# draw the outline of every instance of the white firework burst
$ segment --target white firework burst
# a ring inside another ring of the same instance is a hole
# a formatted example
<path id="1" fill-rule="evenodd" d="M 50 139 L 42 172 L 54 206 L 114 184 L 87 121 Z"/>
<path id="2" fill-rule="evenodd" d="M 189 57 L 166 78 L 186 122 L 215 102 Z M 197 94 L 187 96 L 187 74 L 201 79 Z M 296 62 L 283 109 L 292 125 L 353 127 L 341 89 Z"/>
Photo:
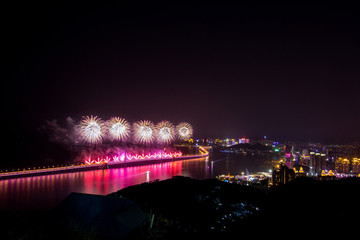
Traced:
<path id="1" fill-rule="evenodd" d="M 156 132 L 156 130 L 154 124 L 150 121 L 146 120 L 142 120 L 135 123 L 133 128 L 134 130 L 134 138 L 136 142 L 145 144 L 149 144 L 153 142 L 155 138 Z"/>
<path id="2" fill-rule="evenodd" d="M 125 140 L 129 137 L 130 133 L 130 125 L 125 119 L 117 117 L 113 117 L 107 122 L 108 134 L 109 138 L 112 140 Z"/>
<path id="3" fill-rule="evenodd" d="M 91 116 L 87 116 L 82 118 L 84 119 L 80 122 L 79 127 L 80 138 L 84 141 L 91 144 L 100 143 L 102 140 L 105 134 L 105 130 L 106 130 L 104 122 L 99 118 L 96 115 L 95 117 Z"/>
<path id="4" fill-rule="evenodd" d="M 178 124 L 176 128 L 176 131 L 179 139 L 183 140 L 187 140 L 192 137 L 193 132 L 193 128 L 192 127 L 189 123 L 183 122 L 182 122 Z"/>
<path id="5" fill-rule="evenodd" d="M 174 140 L 175 136 L 175 128 L 173 124 L 171 122 L 167 121 L 162 121 L 156 125 L 157 133 L 157 139 L 159 143 L 163 143 L 167 144 Z"/>

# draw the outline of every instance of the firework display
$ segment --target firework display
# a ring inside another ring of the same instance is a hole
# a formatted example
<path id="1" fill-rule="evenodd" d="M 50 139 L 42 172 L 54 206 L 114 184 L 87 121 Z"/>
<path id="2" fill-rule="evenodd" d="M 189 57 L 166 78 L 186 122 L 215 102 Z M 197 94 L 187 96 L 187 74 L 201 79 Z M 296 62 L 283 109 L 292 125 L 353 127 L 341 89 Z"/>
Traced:
<path id="1" fill-rule="evenodd" d="M 108 134 L 109 138 L 112 140 L 125 140 L 129 137 L 130 133 L 130 125 L 125 119 L 117 117 L 113 117 L 107 122 Z"/>
<path id="2" fill-rule="evenodd" d="M 175 137 L 175 128 L 173 124 L 171 122 L 167 121 L 162 121 L 156 125 L 157 133 L 157 139 L 159 143 L 165 143 L 165 144 L 169 143 L 173 141 Z"/>
<path id="3" fill-rule="evenodd" d="M 181 157 L 182 156 L 182 152 L 178 151 L 179 152 L 171 152 L 167 153 L 159 151 L 153 154 L 147 153 L 149 154 L 124 154 L 114 155 L 111 157 L 108 156 L 104 157 L 98 157 L 94 159 L 90 157 L 86 158 L 84 162 L 88 165 L 94 164 L 115 163 L 121 163 L 127 161 L 136 161 L 156 159 L 166 159 L 170 158 Z"/>
<path id="4" fill-rule="evenodd" d="M 105 139 L 113 141 L 124 141 L 132 137 L 135 143 L 146 144 L 151 144 L 156 142 L 162 144 L 169 144 L 174 141 L 176 137 L 181 140 L 187 140 L 191 138 L 193 133 L 192 126 L 188 123 L 182 122 L 175 127 L 170 121 L 161 121 L 156 126 L 153 122 L 146 120 L 142 120 L 134 123 L 131 129 L 131 124 L 124 119 L 119 117 L 113 117 L 105 122 L 96 116 L 85 116 L 76 128 L 80 139 L 87 144 L 96 144 L 100 143 Z"/>
<path id="5" fill-rule="evenodd" d="M 183 140 L 187 140 L 192 137 L 193 131 L 192 127 L 189 123 L 183 122 L 181 123 L 179 123 L 176 128 L 177 134 L 179 138 L 179 139 Z"/>
<path id="6" fill-rule="evenodd" d="M 105 130 L 106 130 L 104 122 L 99 118 L 96 115 L 95 117 L 91 116 L 85 116 L 79 125 L 79 130 L 80 138 L 84 141 L 91 144 L 99 143 L 102 141 L 105 134 Z"/>
<path id="7" fill-rule="evenodd" d="M 134 132 L 134 137 L 135 141 L 139 143 L 148 144 L 153 143 L 156 133 L 155 125 L 150 121 L 146 120 L 142 120 L 135 123 L 133 128 Z"/>

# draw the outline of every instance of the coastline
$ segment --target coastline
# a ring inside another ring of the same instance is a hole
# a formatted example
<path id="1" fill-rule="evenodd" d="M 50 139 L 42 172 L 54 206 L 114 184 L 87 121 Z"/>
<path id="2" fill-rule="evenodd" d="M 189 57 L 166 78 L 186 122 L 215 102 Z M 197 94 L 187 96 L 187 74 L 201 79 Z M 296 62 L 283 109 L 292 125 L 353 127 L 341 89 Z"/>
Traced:
<path id="1" fill-rule="evenodd" d="M 12 179 L 30 177 L 34 176 L 49 175 L 63 173 L 86 171 L 102 169 L 113 168 L 121 168 L 133 166 L 138 166 L 168 162 L 183 160 L 191 159 L 202 158 L 209 156 L 208 152 L 203 154 L 192 155 L 188 155 L 177 157 L 171 157 L 159 159 L 154 158 L 154 159 L 139 160 L 127 162 L 120 162 L 122 163 L 114 162 L 110 162 L 106 164 L 102 163 L 98 164 L 85 165 L 87 164 L 51 168 L 30 170 L 11 172 L 4 173 L 0 173 L 0 180 Z"/>

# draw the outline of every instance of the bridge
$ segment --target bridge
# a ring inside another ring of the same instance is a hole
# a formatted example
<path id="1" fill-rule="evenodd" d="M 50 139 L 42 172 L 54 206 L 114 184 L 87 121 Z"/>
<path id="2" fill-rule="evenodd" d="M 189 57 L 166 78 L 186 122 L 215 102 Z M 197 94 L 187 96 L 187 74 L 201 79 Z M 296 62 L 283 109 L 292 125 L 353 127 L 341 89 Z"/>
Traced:
<path id="1" fill-rule="evenodd" d="M 56 174 L 70 172 L 94 170 L 105 168 L 116 168 L 141 165 L 154 164 L 163 162 L 183 160 L 198 158 L 202 158 L 209 155 L 208 149 L 211 147 L 198 146 L 200 154 L 194 155 L 186 155 L 166 156 L 160 157 L 162 158 L 154 157 L 133 159 L 122 162 L 123 161 L 112 161 L 104 162 L 104 161 L 88 163 L 79 163 L 66 166 L 62 166 L 37 168 L 30 168 L 21 170 L 9 171 L 4 171 L 0 172 L 0 180 L 5 179 L 26 177 L 43 175 Z"/>

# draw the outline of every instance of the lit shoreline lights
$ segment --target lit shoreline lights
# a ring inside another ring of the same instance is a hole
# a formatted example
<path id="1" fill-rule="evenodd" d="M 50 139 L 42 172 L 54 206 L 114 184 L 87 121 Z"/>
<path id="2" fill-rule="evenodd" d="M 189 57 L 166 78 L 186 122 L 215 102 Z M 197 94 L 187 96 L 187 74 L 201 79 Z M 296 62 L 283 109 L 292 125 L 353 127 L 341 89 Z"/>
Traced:
<path id="1" fill-rule="evenodd" d="M 182 152 L 178 151 L 179 152 L 172 152 L 168 153 L 162 152 L 161 151 L 153 154 L 127 154 L 123 153 L 118 155 L 115 155 L 111 157 L 108 156 L 104 157 L 99 157 L 95 159 L 93 159 L 89 157 L 85 159 L 85 164 L 89 165 L 94 164 L 106 164 L 110 162 L 113 163 L 122 163 L 126 161 L 138 161 L 147 160 L 164 159 L 168 159 L 172 158 L 181 157 L 182 156 Z"/>

